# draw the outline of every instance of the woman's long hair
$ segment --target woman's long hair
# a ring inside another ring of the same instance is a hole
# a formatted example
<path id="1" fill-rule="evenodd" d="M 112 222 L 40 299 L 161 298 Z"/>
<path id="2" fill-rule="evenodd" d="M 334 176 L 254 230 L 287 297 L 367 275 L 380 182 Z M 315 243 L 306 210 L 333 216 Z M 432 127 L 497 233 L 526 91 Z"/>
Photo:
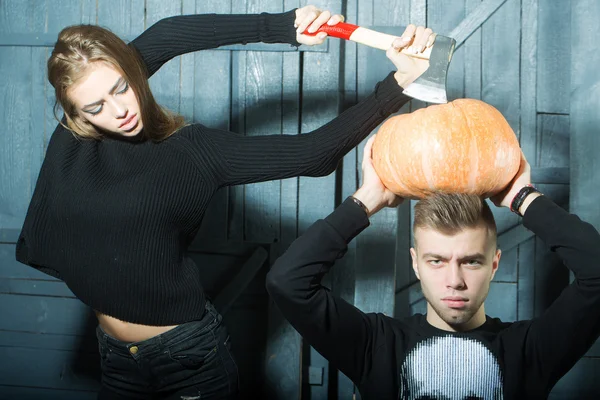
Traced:
<path id="1" fill-rule="evenodd" d="M 78 113 L 75 106 L 68 96 L 69 88 L 85 76 L 87 70 L 91 63 L 100 62 L 105 63 L 117 70 L 129 84 L 135 94 L 139 104 L 143 128 L 141 134 L 144 138 L 155 141 L 166 139 L 185 124 L 184 117 L 170 112 L 158 105 L 151 92 L 148 80 L 149 76 L 141 57 L 134 47 L 128 45 L 112 32 L 102 27 L 91 25 L 76 25 L 65 28 L 61 31 L 51 56 L 48 61 L 48 78 L 55 90 L 56 102 L 54 108 L 55 117 L 60 104 L 64 112 L 66 119 L 66 125 L 59 121 L 64 126 L 78 136 L 86 138 L 101 139 L 103 135 L 90 123 L 84 120 Z"/>

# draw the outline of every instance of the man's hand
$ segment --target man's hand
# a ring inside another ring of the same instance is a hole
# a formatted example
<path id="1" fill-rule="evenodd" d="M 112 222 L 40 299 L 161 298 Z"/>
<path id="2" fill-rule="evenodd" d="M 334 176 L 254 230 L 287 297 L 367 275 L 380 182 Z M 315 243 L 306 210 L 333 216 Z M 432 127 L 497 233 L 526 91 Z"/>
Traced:
<path id="1" fill-rule="evenodd" d="M 367 207 L 369 211 L 368 215 L 369 217 L 385 207 L 395 207 L 403 202 L 403 198 L 396 195 L 386 188 L 375 171 L 372 161 L 372 147 L 376 135 L 373 135 L 365 144 L 362 164 L 363 178 L 362 186 L 357 190 L 353 196 L 359 200 Z"/>
<path id="2" fill-rule="evenodd" d="M 410 24 L 405 30 L 401 37 L 394 41 L 392 47 L 386 51 L 386 55 L 393 63 L 397 69 L 395 76 L 396 80 L 401 87 L 405 88 L 427 70 L 429 66 L 429 61 L 422 59 L 409 56 L 400 52 L 402 49 L 407 48 L 410 53 L 414 54 L 421 53 L 434 44 L 436 35 L 430 28 L 426 28 L 422 26 L 417 26 Z"/>
<path id="3" fill-rule="evenodd" d="M 521 158 L 520 167 L 515 177 L 502 192 L 490 198 L 491 201 L 497 206 L 510 208 L 512 201 L 520 189 L 521 189 L 531 183 L 531 168 L 522 151 L 521 152 Z M 528 196 L 520 209 L 521 214 L 524 214 L 525 210 L 532 200 L 539 196 L 539 193 L 533 193 Z"/>
<path id="4" fill-rule="evenodd" d="M 315 36 L 300 34 L 306 30 L 310 33 L 313 33 L 319 29 L 323 24 L 334 25 L 340 22 L 344 21 L 344 16 L 337 14 L 332 16 L 329 11 L 322 11 L 311 4 L 296 10 L 296 16 L 294 25 L 296 28 L 297 34 L 296 39 L 298 43 L 306 45 L 317 45 L 323 43 L 328 34 L 324 32 L 321 32 Z"/>

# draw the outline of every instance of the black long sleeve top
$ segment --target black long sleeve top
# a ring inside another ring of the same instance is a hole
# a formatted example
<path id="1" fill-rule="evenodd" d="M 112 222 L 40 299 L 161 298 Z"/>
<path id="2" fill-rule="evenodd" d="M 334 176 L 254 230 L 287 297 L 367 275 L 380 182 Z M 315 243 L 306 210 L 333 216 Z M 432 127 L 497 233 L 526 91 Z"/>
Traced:
<path id="1" fill-rule="evenodd" d="M 81 140 L 59 125 L 52 135 L 18 241 L 16 253 L 17 260 L 63 280 L 77 297 L 95 310 L 125 321 L 149 325 L 173 325 L 200 318 L 204 309 L 205 298 L 197 266 L 187 254 L 187 247 L 198 229 L 210 199 L 219 187 L 301 176 L 323 176 L 331 173 L 344 155 L 366 137 L 376 126 L 408 100 L 391 74 L 379 84 L 371 95 L 322 127 L 302 135 L 274 135 L 249 137 L 196 124 L 186 126 L 162 142 L 133 142 L 107 137 L 100 140 Z M 297 44 L 294 26 L 295 10 L 280 14 L 234 15 L 191 15 L 170 17 L 157 22 L 129 44 L 138 50 L 151 76 L 173 57 L 189 52 L 231 44 L 257 42 Z"/>
<path id="2" fill-rule="evenodd" d="M 568 213 L 543 195 L 529 205 L 523 219 L 524 226 L 541 238 L 575 275 L 575 279 L 540 317 L 511 323 L 487 316 L 483 325 L 471 331 L 458 333 L 441 330 L 431 326 L 421 314 L 400 320 L 377 313 L 365 313 L 333 294 L 321 284 L 322 278 L 345 253 L 349 242 L 369 225 L 366 213 L 352 201 L 345 201 L 327 217 L 314 223 L 276 262 L 267 276 L 267 288 L 275 303 L 296 330 L 320 353 L 354 382 L 364 399 L 533 399 L 546 398 L 554 385 L 586 352 L 600 335 L 600 236 L 593 226 Z"/>

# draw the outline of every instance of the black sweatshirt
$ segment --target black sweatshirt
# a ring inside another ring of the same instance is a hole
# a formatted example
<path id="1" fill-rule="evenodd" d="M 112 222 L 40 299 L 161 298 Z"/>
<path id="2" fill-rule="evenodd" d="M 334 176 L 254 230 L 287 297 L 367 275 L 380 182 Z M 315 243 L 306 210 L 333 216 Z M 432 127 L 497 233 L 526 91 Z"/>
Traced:
<path id="1" fill-rule="evenodd" d="M 440 330 L 430 325 L 424 316 L 419 314 L 402 320 L 391 318 L 378 313 L 365 313 L 333 294 L 320 283 L 323 277 L 347 250 L 347 244 L 369 224 L 366 213 L 352 201 L 347 200 L 323 220 L 316 221 L 276 262 L 267 276 L 267 289 L 278 307 L 299 333 L 320 353 L 354 382 L 364 399 L 480 399 L 529 399 L 546 398 L 554 385 L 585 353 L 600 335 L 600 236 L 593 226 L 566 212 L 545 196 L 540 196 L 531 203 L 524 216 L 523 223 L 560 257 L 575 276 L 575 281 L 563 291 L 558 299 L 538 318 L 510 323 L 487 317 L 483 325 L 469 332 L 457 333 Z"/>
<path id="2" fill-rule="evenodd" d="M 300 135 L 245 136 L 196 124 L 187 126 L 162 142 L 134 142 L 107 137 L 102 140 L 80 140 L 59 125 L 52 135 L 17 245 L 16 259 L 63 280 L 77 297 L 95 310 L 128 322 L 152 325 L 174 325 L 201 318 L 205 300 L 197 266 L 187 254 L 187 247 L 197 232 L 212 196 L 219 187 L 300 176 L 324 176 L 332 173 L 344 155 L 363 140 L 375 127 L 409 100 L 391 74 L 376 86 L 375 92 L 334 120 L 312 132 Z M 189 52 L 236 43 L 279 42 L 297 45 L 294 26 L 295 10 L 280 14 L 240 15 L 198 15 L 170 17 L 159 21 L 131 43 L 141 55 L 151 75 L 173 57 Z"/>

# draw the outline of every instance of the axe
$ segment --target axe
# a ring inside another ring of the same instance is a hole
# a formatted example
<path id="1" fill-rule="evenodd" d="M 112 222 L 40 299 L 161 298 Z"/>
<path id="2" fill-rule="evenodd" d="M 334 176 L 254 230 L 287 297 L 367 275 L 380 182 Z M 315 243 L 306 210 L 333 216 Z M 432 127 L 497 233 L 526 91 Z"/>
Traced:
<path id="1" fill-rule="evenodd" d="M 448 67 L 452 58 L 456 42 L 453 38 L 437 35 L 434 44 L 419 54 L 412 54 L 404 48 L 400 51 L 409 56 L 429 60 L 429 67 L 422 75 L 404 89 L 403 93 L 413 98 L 430 103 L 447 103 L 446 83 Z M 352 41 L 383 50 L 388 50 L 397 36 L 386 34 L 348 23 L 341 22 L 333 26 L 323 25 L 314 33 L 303 32 L 303 34 L 313 36 L 320 32 L 325 32 L 330 36 Z"/>

